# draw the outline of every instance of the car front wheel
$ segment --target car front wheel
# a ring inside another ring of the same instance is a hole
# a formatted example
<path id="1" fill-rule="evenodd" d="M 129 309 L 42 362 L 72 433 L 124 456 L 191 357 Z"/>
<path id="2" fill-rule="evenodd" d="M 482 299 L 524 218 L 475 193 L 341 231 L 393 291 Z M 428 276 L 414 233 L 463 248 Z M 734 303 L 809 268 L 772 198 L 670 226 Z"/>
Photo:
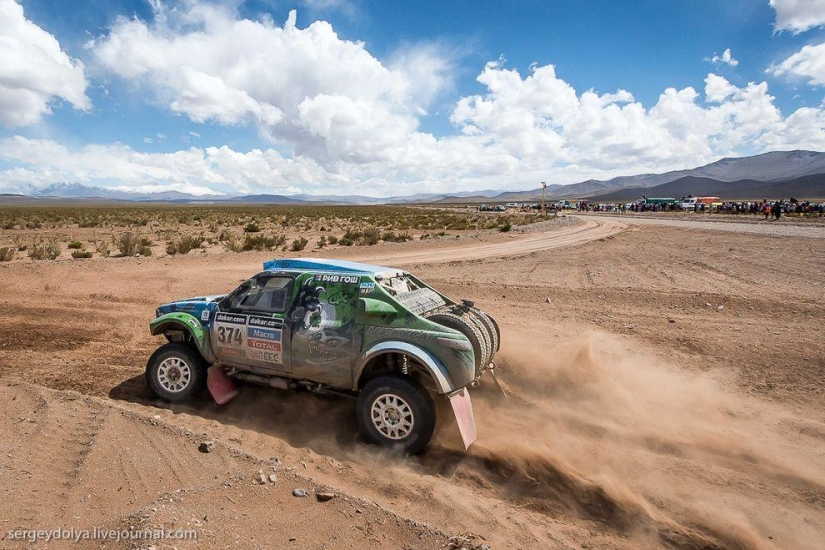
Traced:
<path id="1" fill-rule="evenodd" d="M 202 391 L 206 382 L 206 370 L 203 362 L 197 354 L 188 347 L 177 343 L 168 343 L 157 349 L 149 359 L 146 370 L 146 378 L 149 389 L 158 397 L 168 402 L 177 403 L 187 401 Z"/>
<path id="2" fill-rule="evenodd" d="M 376 378 L 367 383 L 358 396 L 356 407 L 357 420 L 359 429 L 365 438 L 372 442 L 411 454 L 417 453 L 429 443 L 435 428 L 435 404 L 430 394 L 418 382 L 403 376 L 389 375 Z"/>

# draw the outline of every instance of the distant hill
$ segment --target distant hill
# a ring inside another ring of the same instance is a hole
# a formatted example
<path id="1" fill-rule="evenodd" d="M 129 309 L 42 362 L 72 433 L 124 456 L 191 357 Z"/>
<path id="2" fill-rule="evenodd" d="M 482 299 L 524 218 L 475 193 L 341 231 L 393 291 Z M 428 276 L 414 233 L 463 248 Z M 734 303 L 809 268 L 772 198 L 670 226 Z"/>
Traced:
<path id="1" fill-rule="evenodd" d="M 793 196 L 799 198 L 820 199 L 825 197 L 825 173 L 778 181 L 762 181 L 747 179 L 729 182 L 708 178 L 688 176 L 674 181 L 648 188 L 640 187 L 628 188 L 592 197 L 589 199 L 600 202 L 624 202 L 639 199 L 643 194 L 649 197 L 669 197 L 678 198 L 689 195 L 698 196 L 717 196 L 724 200 L 760 200 L 766 198 L 770 200 L 782 198 L 788 199 Z"/>
<path id="2" fill-rule="evenodd" d="M 825 198 L 821 183 L 825 173 L 825 152 L 797 151 L 772 152 L 749 157 L 723 159 L 701 167 L 658 174 L 643 174 L 619 177 L 604 181 L 590 180 L 568 185 L 553 184 L 547 185 L 546 196 L 548 200 L 587 198 L 606 202 L 639 198 L 643 193 L 651 196 L 712 195 L 727 198 L 766 198 L 794 195 L 800 197 Z M 244 203 L 294 205 L 307 204 L 404 204 L 437 203 L 441 204 L 478 203 L 533 202 L 541 199 L 541 188 L 524 191 L 506 192 L 491 190 L 435 194 L 428 193 L 380 198 L 357 195 L 292 195 L 262 194 L 240 196 L 220 195 L 198 196 L 174 191 L 157 193 L 127 192 L 88 186 L 74 182 L 60 182 L 38 190 L 33 189 L 29 195 L 0 195 L 0 203 L 19 203 L 23 201 L 68 200 L 84 202 L 101 201 L 166 202 L 184 204 L 239 204 Z"/>
<path id="3" fill-rule="evenodd" d="M 805 176 L 821 174 L 825 174 L 825 153 L 820 152 L 796 150 L 784 152 L 771 152 L 750 157 L 726 158 L 704 166 L 686 170 L 674 171 L 661 174 L 644 174 L 632 176 L 623 176 L 604 181 L 594 180 L 563 186 L 548 186 L 547 195 L 557 199 L 595 197 L 609 194 L 616 190 L 629 188 L 638 189 L 652 188 L 687 177 L 706 178 L 721 182 L 732 182 L 749 180 L 758 182 L 789 181 Z M 498 202 L 519 202 L 539 199 L 541 195 L 541 188 L 528 191 L 504 193 L 494 198 Z"/>

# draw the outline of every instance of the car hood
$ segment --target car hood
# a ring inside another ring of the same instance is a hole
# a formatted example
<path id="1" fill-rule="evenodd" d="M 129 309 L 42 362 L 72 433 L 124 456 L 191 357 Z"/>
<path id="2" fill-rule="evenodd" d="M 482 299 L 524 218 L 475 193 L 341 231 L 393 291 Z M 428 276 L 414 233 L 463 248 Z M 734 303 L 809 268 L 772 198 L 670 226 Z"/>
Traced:
<path id="1" fill-rule="evenodd" d="M 189 313 L 202 320 L 207 320 L 210 312 L 217 307 L 217 302 L 226 296 L 224 295 L 215 295 L 211 296 L 207 296 L 187 298 L 167 303 L 160 306 L 156 312 L 156 316 L 159 316 L 174 312 L 184 312 Z"/>

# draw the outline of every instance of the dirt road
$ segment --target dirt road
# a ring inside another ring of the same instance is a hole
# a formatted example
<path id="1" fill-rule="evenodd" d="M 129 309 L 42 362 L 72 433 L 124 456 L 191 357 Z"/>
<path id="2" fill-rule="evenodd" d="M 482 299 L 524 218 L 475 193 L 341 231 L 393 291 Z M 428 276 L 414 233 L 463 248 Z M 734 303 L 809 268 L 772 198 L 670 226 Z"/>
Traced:
<path id="1" fill-rule="evenodd" d="M 185 406 L 170 406 L 150 398 L 143 381 L 144 362 L 161 340 L 147 335 L 155 305 L 180 297 L 225 292 L 256 271 L 273 253 L 191 254 L 180 257 L 48 262 L 19 261 L 0 267 L 0 404 L 0 547 L 29 547 L 8 537 L 9 530 L 69 527 L 195 529 L 200 541 L 151 541 L 157 547 L 435 548 L 486 543 L 493 548 L 725 548 L 816 548 L 825 529 L 825 384 L 825 312 L 821 306 L 825 259 L 819 239 L 723 232 L 710 226 L 673 227 L 585 216 L 581 225 L 514 237 L 496 232 L 461 239 L 330 251 L 333 256 L 403 265 L 455 298 L 469 298 L 496 315 L 504 330 L 499 373 L 512 395 L 505 400 L 489 382 L 473 391 L 480 437 L 469 453 L 461 452 L 453 424 L 442 423 L 427 454 L 410 458 L 392 456 L 359 442 L 349 401 L 247 386 L 235 401 L 219 408 L 205 396 Z M 105 542 L 105 548 L 147 548 L 145 541 Z M 208 438 L 216 443 L 213 453 L 199 453 L 197 444 Z M 311 497 L 315 489 L 337 495 L 324 504 Z M 101 541 L 82 541 L 70 548 L 102 548 Z M 307 489 L 310 498 L 292 497 L 295 488 Z"/>

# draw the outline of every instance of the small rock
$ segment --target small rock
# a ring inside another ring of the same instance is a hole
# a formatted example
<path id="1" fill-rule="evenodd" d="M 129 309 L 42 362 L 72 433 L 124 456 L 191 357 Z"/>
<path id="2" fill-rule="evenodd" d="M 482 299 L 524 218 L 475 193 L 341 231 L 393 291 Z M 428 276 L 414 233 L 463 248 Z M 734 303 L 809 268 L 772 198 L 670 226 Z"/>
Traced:
<path id="1" fill-rule="evenodd" d="M 674 320 L 676 319 L 671 318 L 668 318 L 668 322 L 672 324 L 677 322 Z"/>
<path id="2" fill-rule="evenodd" d="M 720 305 L 722 304 L 718 305 L 716 309 L 718 310 L 716 311 L 720 311 L 724 310 L 724 305 Z"/>
<path id="3" fill-rule="evenodd" d="M 551 304 L 552 302 L 551 298 L 549 297 L 547 297 L 545 301 L 547 302 L 545 303 Z"/>
<path id="4" fill-rule="evenodd" d="M 626 325 L 623 327 L 627 330 L 632 330 L 634 329 L 634 325 Z"/>
<path id="5" fill-rule="evenodd" d="M 254 483 L 262 485 L 267 483 L 267 476 L 262 472 L 264 471 L 259 471 L 254 480 Z"/>
<path id="6" fill-rule="evenodd" d="M 287 540 L 289 540 L 289 542 L 293 542 L 297 541 L 297 537 L 291 537 Z"/>
<path id="7" fill-rule="evenodd" d="M 202 441 L 199 446 L 198 450 L 203 453 L 209 453 L 213 451 L 215 446 L 215 445 L 214 441 L 209 440 L 207 441 Z"/>
<path id="8" fill-rule="evenodd" d="M 276 474 L 273 473 L 268 476 L 268 479 L 270 483 L 276 483 L 277 479 L 277 478 Z"/>
<path id="9" fill-rule="evenodd" d="M 292 491 L 293 496 L 298 497 L 306 497 L 307 493 L 304 489 L 300 488 L 297 488 Z"/>
<path id="10" fill-rule="evenodd" d="M 334 498 L 336 494 L 329 492 L 318 492 L 320 493 L 316 493 L 316 499 L 320 502 L 326 502 Z"/>
<path id="11" fill-rule="evenodd" d="M 707 307 L 711 307 L 711 304 L 708 302 L 706 302 L 705 305 Z"/>
<path id="12" fill-rule="evenodd" d="M 361 509 L 360 508 L 356 508 L 355 511 L 356 514 L 361 514 L 363 513 Z"/>

